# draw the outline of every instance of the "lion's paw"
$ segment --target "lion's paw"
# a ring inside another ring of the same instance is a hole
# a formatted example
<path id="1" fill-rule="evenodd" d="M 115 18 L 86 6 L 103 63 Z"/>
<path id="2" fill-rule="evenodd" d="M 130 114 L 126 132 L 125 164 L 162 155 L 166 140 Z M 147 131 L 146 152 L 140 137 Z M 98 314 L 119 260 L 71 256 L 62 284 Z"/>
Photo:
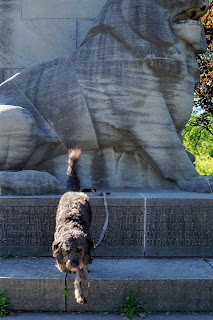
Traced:
<path id="1" fill-rule="evenodd" d="M 66 186 L 62 185 L 58 179 L 50 174 L 46 172 L 42 172 L 34 170 L 24 170 L 22 171 L 13 172 L 11 171 L 0 171 L 0 189 L 2 194 L 28 195 L 56 194 L 62 194 L 67 191 Z"/>
<path id="2" fill-rule="evenodd" d="M 189 179 L 183 179 L 178 181 L 178 186 L 179 186 L 181 190 L 189 192 L 212 193 L 210 192 L 213 192 L 213 175 L 211 176 L 202 176 L 194 177 L 188 180 Z"/>
<path id="3" fill-rule="evenodd" d="M 178 185 L 182 191 L 192 192 L 205 193 L 209 193 L 213 192 L 213 175 L 209 176 L 200 176 L 194 177 L 190 179 L 182 179 L 177 182 L 178 184 Z"/>

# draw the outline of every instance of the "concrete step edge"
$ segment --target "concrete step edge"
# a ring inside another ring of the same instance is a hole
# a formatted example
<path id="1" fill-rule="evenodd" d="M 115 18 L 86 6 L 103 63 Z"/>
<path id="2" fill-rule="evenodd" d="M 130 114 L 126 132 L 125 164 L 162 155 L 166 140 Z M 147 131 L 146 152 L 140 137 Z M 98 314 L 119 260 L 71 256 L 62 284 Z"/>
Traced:
<path id="1" fill-rule="evenodd" d="M 76 320 L 121 320 L 125 319 L 123 315 L 118 314 L 106 313 L 82 313 L 78 314 L 74 313 L 47 313 L 40 313 L 19 312 L 14 316 L 7 316 L 7 319 L 12 320 L 17 318 L 21 320 L 71 320 L 69 319 Z M 145 319 L 150 320 L 213 320 L 213 313 L 151 313 L 146 315 Z"/>

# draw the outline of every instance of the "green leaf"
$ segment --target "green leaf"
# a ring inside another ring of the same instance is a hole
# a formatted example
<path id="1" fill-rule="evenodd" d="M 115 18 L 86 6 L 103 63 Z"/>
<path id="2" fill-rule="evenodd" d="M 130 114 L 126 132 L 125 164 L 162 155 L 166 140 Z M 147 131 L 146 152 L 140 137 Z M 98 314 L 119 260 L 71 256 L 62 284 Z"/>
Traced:
<path id="1" fill-rule="evenodd" d="M 63 290 L 64 293 L 67 298 L 69 294 L 67 287 L 65 286 Z"/>

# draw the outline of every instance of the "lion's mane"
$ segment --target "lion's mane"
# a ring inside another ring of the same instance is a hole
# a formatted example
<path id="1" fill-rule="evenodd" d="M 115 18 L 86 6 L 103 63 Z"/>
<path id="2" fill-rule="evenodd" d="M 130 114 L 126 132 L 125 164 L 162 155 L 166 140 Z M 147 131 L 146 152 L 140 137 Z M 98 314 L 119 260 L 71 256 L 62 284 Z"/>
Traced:
<path id="1" fill-rule="evenodd" d="M 168 18 L 165 14 L 165 8 L 156 4 L 156 0 L 139 1 L 125 0 L 108 0 L 97 18 L 93 28 L 90 29 L 85 38 L 82 45 L 87 43 L 98 34 L 103 33 L 110 34 L 132 51 L 133 55 L 135 59 L 143 59 L 155 73 L 167 76 L 172 72 L 172 77 L 184 77 L 186 74 L 186 62 L 183 55 L 184 50 L 183 46 L 171 28 Z"/>

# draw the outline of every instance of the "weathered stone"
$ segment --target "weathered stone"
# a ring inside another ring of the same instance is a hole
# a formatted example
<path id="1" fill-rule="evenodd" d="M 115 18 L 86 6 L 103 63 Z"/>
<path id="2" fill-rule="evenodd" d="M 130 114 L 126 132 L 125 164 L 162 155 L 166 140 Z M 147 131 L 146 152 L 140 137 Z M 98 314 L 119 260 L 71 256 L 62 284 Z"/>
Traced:
<path id="1" fill-rule="evenodd" d="M 193 105 L 194 84 L 198 69 L 194 54 L 205 51 L 205 38 L 199 18 L 207 11 L 208 0 L 175 1 L 177 2 L 156 0 L 143 1 L 107 0 L 93 27 L 88 33 L 81 47 L 68 58 L 62 58 L 38 65 L 2 84 L 0 88 L 0 103 L 26 108 L 34 117 L 37 127 L 35 131 L 37 135 L 36 146 L 32 153 L 30 150 L 24 167 L 28 169 L 41 170 L 48 167 L 48 173 L 54 172 L 54 159 L 66 153 L 69 147 L 80 147 L 83 151 L 81 161 L 85 175 L 79 170 L 82 185 L 87 188 L 96 188 L 104 190 L 114 190 L 170 188 L 196 192 L 212 192 L 213 177 L 207 178 L 199 175 L 184 148 L 178 134 L 184 127 L 190 117 Z M 10 170 L 18 169 L 11 154 L 7 154 L 6 161 L 0 160 Z M 26 7 L 32 1 L 24 1 Z M 192 8 L 196 15 L 190 15 Z M 9 151 L 4 146 L 4 153 Z M 66 164 L 61 162 L 61 169 Z M 33 23 L 29 19 L 25 23 Z M 42 20 L 36 20 L 40 25 Z M 4 140 L 3 145 L 8 144 Z"/>
<path id="2" fill-rule="evenodd" d="M 76 21 L 73 19 L 35 19 L 31 20 L 17 19 L 0 19 L 0 41 L 1 45 L 0 56 L 0 68 L 25 68 L 45 60 L 53 59 L 57 57 L 69 55 L 72 51 L 76 49 Z"/>
<path id="3" fill-rule="evenodd" d="M 77 19 L 77 48 L 79 48 L 85 37 L 89 29 L 91 29 L 94 24 L 95 20 L 93 19 Z"/>
<path id="4" fill-rule="evenodd" d="M 55 177 L 46 172 L 42 172 L 31 170 L 22 170 L 24 171 L 12 172 L 4 171 L 0 172 L 0 186 L 1 194 L 28 195 L 56 194 L 63 194 L 66 190 L 66 185 L 62 185 Z"/>
<path id="5" fill-rule="evenodd" d="M 116 197 L 116 198 L 111 197 L 107 198 L 107 207 L 109 214 L 109 223 L 103 240 L 100 246 L 93 250 L 93 256 L 99 256 L 120 257 L 124 256 L 133 257 L 139 257 L 144 256 L 144 200 L 136 195 L 132 199 Z M 95 245 L 97 243 L 101 234 L 106 218 L 106 209 L 102 200 L 91 199 L 91 202 L 93 214 L 93 220 L 91 228 L 92 237 Z"/>
<path id="6" fill-rule="evenodd" d="M 198 281 L 197 279 L 171 280 L 167 279 L 167 280 L 152 279 L 148 280 L 138 280 L 140 279 L 129 281 L 123 278 L 121 281 L 110 279 L 101 279 L 96 281 L 92 280 L 90 282 L 90 293 L 89 298 L 93 299 L 91 304 L 87 304 L 81 307 L 81 312 L 85 312 L 91 310 L 96 310 L 96 312 L 101 312 L 111 310 L 115 312 L 120 311 L 120 306 L 124 300 L 124 296 L 127 291 L 127 288 L 132 291 L 136 288 L 138 288 L 138 295 L 143 303 L 149 311 L 162 312 L 162 311 L 173 312 L 177 310 L 180 312 L 184 312 L 201 311 L 199 312 L 213 311 L 211 300 L 211 291 L 213 288 L 213 280 L 205 280 L 205 279 Z M 68 311 L 79 311 L 79 307 L 74 302 L 72 290 L 73 286 L 72 282 L 70 281 L 68 289 L 71 293 L 70 299 L 68 299 Z M 99 301 L 98 305 L 93 302 Z M 142 275 L 143 269 L 140 270 Z M 113 296 L 113 300 L 109 298 Z M 99 299 L 101 296 L 101 302 Z M 131 275 L 131 270 L 129 272 Z"/>
<path id="7" fill-rule="evenodd" d="M 65 311 L 64 307 L 65 305 L 64 284 L 64 279 L 25 279 L 25 281 L 22 279 L 10 279 L 9 283 L 7 278 L 5 278 L 0 280 L 1 285 L 8 293 L 11 300 L 11 304 L 15 310 L 20 310 L 31 311 L 35 310 L 44 311 Z M 26 274 L 28 271 L 26 269 Z M 11 287 L 13 288 L 11 291 Z"/>
<path id="8" fill-rule="evenodd" d="M 92 0 L 94 1 L 82 0 L 81 1 L 75 0 L 70 1 L 68 0 L 37 0 L 36 2 L 32 0 L 22 0 L 22 15 L 24 19 L 31 19 L 54 18 L 95 18 L 98 14 L 104 4 L 105 0 Z"/>
<path id="9" fill-rule="evenodd" d="M 213 311 L 212 298 L 213 283 L 212 274 L 212 268 L 202 259 L 192 259 L 169 258 L 151 259 L 147 258 L 135 259 L 101 259 L 95 258 L 89 268 L 89 274 L 90 282 L 88 303 L 84 305 L 77 304 L 74 295 L 74 274 L 68 275 L 67 283 L 68 297 L 64 296 L 65 274 L 59 272 L 55 265 L 55 259 L 51 258 L 31 259 L 24 259 L 0 259 L 0 266 L 1 272 L 0 283 L 0 287 L 5 289 L 7 297 L 11 299 L 11 307 L 16 310 L 31 311 L 67 311 L 72 312 L 76 311 L 82 313 L 83 311 L 92 312 L 109 312 L 120 311 L 120 305 L 124 302 L 124 298 L 127 294 L 127 290 L 131 292 L 136 289 L 139 301 L 143 303 L 148 311 L 173 312 L 206 312 Z M 179 316 L 171 319 L 192 319 L 187 317 L 183 318 Z M 200 319 L 205 319 L 201 313 Z M 159 319 L 167 319 L 167 314 L 165 318 L 161 317 Z M 92 320 L 97 318 L 87 317 Z M 212 259 L 208 260 L 212 265 Z M 65 315 L 58 318 L 63 319 Z"/>
<path id="10" fill-rule="evenodd" d="M 9 19 L 20 18 L 21 16 L 21 0 L 0 0 L 0 19 Z"/>
<path id="11" fill-rule="evenodd" d="M 155 194 L 126 194 L 128 195 L 114 194 L 107 196 L 107 206 L 109 214 L 109 223 L 102 243 L 93 252 L 93 256 L 112 257 L 140 257 L 144 256 L 165 257 L 201 257 L 213 255 L 213 215 L 212 211 L 213 203 L 213 198 L 210 196 L 200 197 L 197 199 L 193 198 L 193 194 L 182 193 L 178 196 L 173 194 L 165 194 L 160 196 Z M 14 256 L 19 250 L 22 256 L 32 256 L 37 248 L 40 256 L 51 256 L 52 252 L 51 248 L 55 226 L 55 220 L 56 210 L 60 196 L 24 197 L 18 197 L 2 196 L 0 199 L 0 255 L 6 255 L 9 249 Z M 93 219 L 91 231 L 94 244 L 97 244 L 105 222 L 106 215 L 103 197 L 91 197 L 90 201 L 93 213 Z"/>
<path id="12" fill-rule="evenodd" d="M 3 68 L 5 69 L 0 69 L 0 83 L 1 83 L 8 79 L 16 74 L 21 72 L 24 69 L 13 68 L 15 69 L 11 68 L 12 69 Z"/>
<path id="13" fill-rule="evenodd" d="M 212 256 L 213 238 L 213 199 L 186 199 L 166 198 L 164 199 L 147 199 L 146 220 L 146 239 L 145 250 L 146 256 L 183 256 L 194 257 L 198 256 L 203 257 L 208 256 Z"/>
<path id="14" fill-rule="evenodd" d="M 33 151 L 36 145 L 37 138 L 36 131 L 36 124 L 33 117 L 31 113 L 24 108 L 16 106 L 5 105 L 5 106 L 2 105 L 0 109 L 0 117 L 2 120 L 0 128 L 0 132 L 1 164 L 2 169 L 6 170 L 12 166 L 15 166 L 20 169 L 24 167 L 26 160 L 28 161 L 29 157 L 29 153 Z M 0 179 L 0 188 L 6 181 Z M 13 161 L 11 164 L 8 158 L 8 154 Z M 1 174 L 4 176 L 4 170 Z M 10 186 L 5 185 L 6 188 Z M 22 188 L 25 188 L 24 184 Z"/>
<path id="15" fill-rule="evenodd" d="M 49 197 L 33 197 L 22 198 L 0 197 L 0 255 L 6 254 L 9 249 L 14 256 L 19 250 L 22 256 L 32 256 L 35 249 L 38 249 L 39 255 L 44 256 L 52 256 L 52 251 L 51 247 L 55 228 L 55 222 L 56 208 L 60 197 Z M 111 198 L 107 199 L 109 215 L 109 224 L 102 244 L 94 250 L 93 255 L 100 256 L 144 256 L 143 237 L 143 204 L 144 200 L 137 196 L 131 199 Z M 103 197 L 91 198 L 91 203 L 93 212 L 92 237 L 95 245 L 97 243 L 101 234 L 104 224 L 106 215 L 103 201 Z"/>

